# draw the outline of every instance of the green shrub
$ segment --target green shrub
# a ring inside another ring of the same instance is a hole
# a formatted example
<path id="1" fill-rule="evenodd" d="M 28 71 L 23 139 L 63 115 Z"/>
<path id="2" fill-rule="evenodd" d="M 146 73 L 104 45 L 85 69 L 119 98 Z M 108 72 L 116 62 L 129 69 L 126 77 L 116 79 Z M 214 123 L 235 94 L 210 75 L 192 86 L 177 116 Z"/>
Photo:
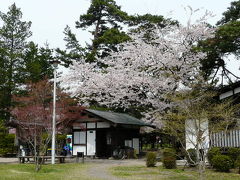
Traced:
<path id="1" fill-rule="evenodd" d="M 15 135 L 14 134 L 10 134 L 0 133 L 0 156 L 4 156 L 8 154 L 8 153 L 12 154 L 10 153 L 16 153 L 16 148 L 14 144 Z"/>
<path id="2" fill-rule="evenodd" d="M 186 154 L 186 158 L 189 165 L 189 166 L 194 167 L 196 166 L 197 158 L 197 154 L 195 149 L 188 149 Z"/>
<path id="3" fill-rule="evenodd" d="M 163 166 L 167 169 L 175 169 L 176 167 L 176 158 L 174 157 L 169 157 L 171 156 L 167 157 L 164 157 L 163 160 Z"/>
<path id="4" fill-rule="evenodd" d="M 213 166 L 213 162 L 212 161 L 213 157 L 217 155 L 221 155 L 221 153 L 220 148 L 216 147 L 214 147 L 210 149 L 209 150 L 207 154 L 207 157 L 210 165 Z"/>
<path id="5" fill-rule="evenodd" d="M 170 157 L 168 156 L 175 157 L 176 156 L 176 152 L 175 149 L 171 148 L 164 148 L 163 151 L 163 157 Z"/>
<path id="6" fill-rule="evenodd" d="M 176 151 L 172 148 L 165 148 L 163 151 L 163 166 L 168 169 L 172 169 L 176 168 Z"/>
<path id="7" fill-rule="evenodd" d="M 146 158 L 146 166 L 149 167 L 154 167 L 156 164 L 156 153 L 154 152 L 148 152 L 146 156 L 147 160 Z"/>
<path id="8" fill-rule="evenodd" d="M 138 158 L 137 153 L 136 149 L 135 151 L 134 149 L 133 158 L 136 159 Z"/>
<path id="9" fill-rule="evenodd" d="M 236 160 L 240 155 L 240 149 L 238 148 L 237 148 L 232 147 L 228 149 L 227 154 L 231 159 L 232 161 L 233 162 L 237 161 Z M 235 164 L 234 162 L 233 165 L 234 168 Z"/>
<path id="10" fill-rule="evenodd" d="M 234 164 L 235 164 L 235 167 L 238 168 L 238 172 L 240 175 L 240 156 L 238 156 Z"/>
<path id="11" fill-rule="evenodd" d="M 238 156 L 235 162 L 236 167 L 240 167 L 240 156 Z"/>
<path id="12" fill-rule="evenodd" d="M 213 168 L 214 168 L 218 171 L 223 172 L 229 172 L 230 168 L 231 168 L 233 163 L 230 157 L 226 155 L 216 155 L 212 158 L 212 162 Z"/>

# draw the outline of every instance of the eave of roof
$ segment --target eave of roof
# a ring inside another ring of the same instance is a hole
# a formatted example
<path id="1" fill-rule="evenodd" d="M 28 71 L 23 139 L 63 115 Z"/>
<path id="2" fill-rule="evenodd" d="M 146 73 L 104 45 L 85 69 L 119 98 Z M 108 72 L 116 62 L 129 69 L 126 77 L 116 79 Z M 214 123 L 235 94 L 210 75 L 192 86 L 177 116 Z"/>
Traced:
<path id="1" fill-rule="evenodd" d="M 218 87 L 218 91 L 221 93 L 228 92 L 226 91 L 232 90 L 236 88 L 240 87 L 240 81 L 227 85 Z"/>
<path id="2" fill-rule="evenodd" d="M 118 113 L 106 111 L 102 111 L 90 109 L 85 109 L 85 111 L 86 111 L 104 119 L 105 119 L 113 123 L 118 124 L 132 125 L 143 126 L 156 127 L 152 125 L 138 119 L 127 114 L 122 113 Z"/>

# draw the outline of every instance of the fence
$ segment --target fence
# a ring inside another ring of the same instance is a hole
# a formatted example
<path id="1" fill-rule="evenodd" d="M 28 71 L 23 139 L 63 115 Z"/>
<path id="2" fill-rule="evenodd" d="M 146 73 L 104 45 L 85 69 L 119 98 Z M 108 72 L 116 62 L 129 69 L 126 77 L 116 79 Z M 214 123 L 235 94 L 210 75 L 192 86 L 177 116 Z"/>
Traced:
<path id="1" fill-rule="evenodd" d="M 210 147 L 240 147 L 240 129 L 235 129 L 237 130 L 230 130 L 226 132 L 224 131 L 218 132 L 216 133 L 212 133 L 211 137 L 210 135 Z"/>

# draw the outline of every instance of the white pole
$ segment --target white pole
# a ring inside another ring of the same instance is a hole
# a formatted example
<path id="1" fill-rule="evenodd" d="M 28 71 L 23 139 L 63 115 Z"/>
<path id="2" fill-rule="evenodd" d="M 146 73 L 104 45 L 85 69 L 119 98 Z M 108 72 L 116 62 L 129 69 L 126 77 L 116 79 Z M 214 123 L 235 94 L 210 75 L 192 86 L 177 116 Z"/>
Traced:
<path id="1" fill-rule="evenodd" d="M 54 164 L 55 164 L 55 141 L 56 137 L 55 139 L 56 131 L 56 67 L 54 67 L 54 83 L 53 98 L 53 112 L 52 127 L 52 143 L 51 158 L 51 163 Z"/>

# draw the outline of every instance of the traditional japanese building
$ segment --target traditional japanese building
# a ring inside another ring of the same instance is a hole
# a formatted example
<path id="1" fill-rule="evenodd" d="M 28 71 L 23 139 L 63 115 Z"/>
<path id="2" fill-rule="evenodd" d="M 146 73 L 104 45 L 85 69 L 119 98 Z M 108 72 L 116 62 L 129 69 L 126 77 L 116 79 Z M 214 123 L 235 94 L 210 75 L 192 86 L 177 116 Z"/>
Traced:
<path id="1" fill-rule="evenodd" d="M 144 126 L 148 126 L 152 127 L 151 125 L 144 122 L 138 119 L 133 117 L 126 114 L 95 110 L 87 109 L 82 112 L 82 118 L 77 120 L 72 121 L 69 125 L 71 129 L 72 136 L 73 155 L 77 155 L 77 152 L 83 152 L 86 156 L 108 157 L 112 156 L 114 149 L 121 147 L 130 147 L 134 149 L 138 155 L 141 150 L 140 128 Z"/>

